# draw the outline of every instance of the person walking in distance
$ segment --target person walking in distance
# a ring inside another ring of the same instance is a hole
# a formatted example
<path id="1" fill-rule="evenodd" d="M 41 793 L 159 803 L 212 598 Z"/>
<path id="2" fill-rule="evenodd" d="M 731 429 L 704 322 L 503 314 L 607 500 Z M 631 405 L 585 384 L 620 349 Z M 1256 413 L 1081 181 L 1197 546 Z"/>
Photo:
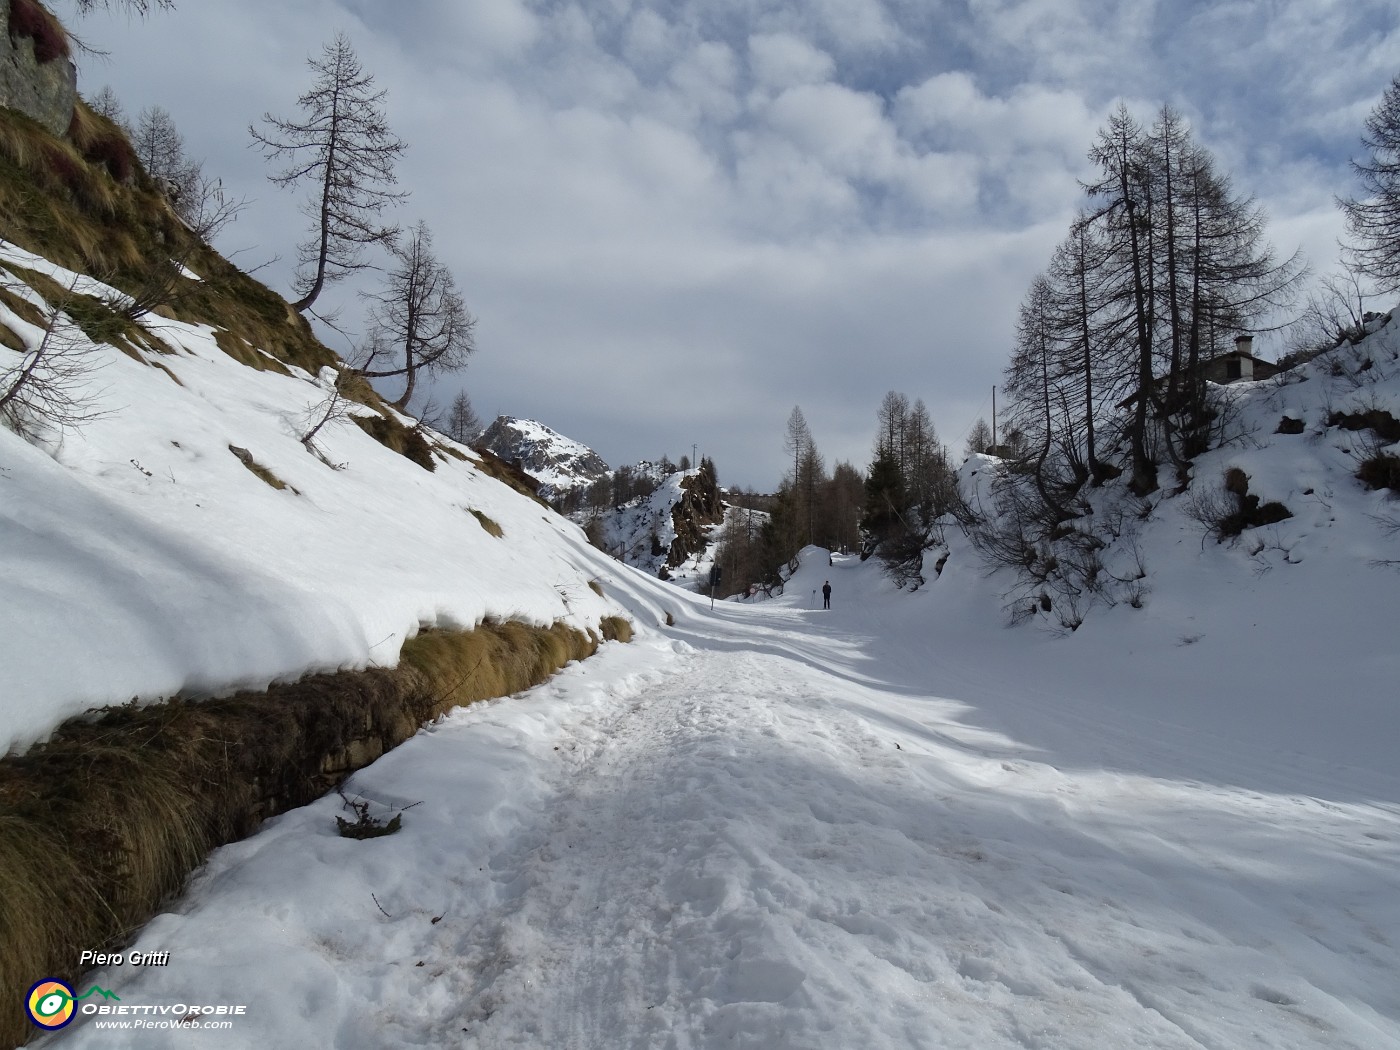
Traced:
<path id="1" fill-rule="evenodd" d="M 823 608 L 829 610 L 830 608 L 830 600 L 832 589 L 829 581 L 826 581 L 822 587 L 823 601 Z"/>

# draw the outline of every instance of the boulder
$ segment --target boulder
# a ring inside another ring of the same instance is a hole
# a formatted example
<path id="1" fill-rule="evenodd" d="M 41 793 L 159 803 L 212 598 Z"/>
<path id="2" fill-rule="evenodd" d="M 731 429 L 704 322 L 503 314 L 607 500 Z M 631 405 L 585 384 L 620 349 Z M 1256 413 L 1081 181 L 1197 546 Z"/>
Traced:
<path id="1" fill-rule="evenodd" d="M 35 41 L 27 36 L 12 36 L 10 32 L 11 4 L 6 0 L 0 0 L 0 105 L 17 111 L 34 120 L 56 136 L 64 136 L 70 125 L 78 96 L 76 68 L 70 58 L 60 55 L 42 62 L 36 57 Z M 34 5 L 36 0 L 22 0 Z"/>

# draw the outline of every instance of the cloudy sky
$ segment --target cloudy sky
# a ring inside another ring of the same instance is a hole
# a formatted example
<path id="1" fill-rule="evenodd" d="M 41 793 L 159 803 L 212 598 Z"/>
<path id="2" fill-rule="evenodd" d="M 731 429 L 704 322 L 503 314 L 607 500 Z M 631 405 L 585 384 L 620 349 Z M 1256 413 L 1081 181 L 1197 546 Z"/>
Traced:
<path id="1" fill-rule="evenodd" d="M 312 78 L 305 61 L 342 29 L 383 89 L 393 129 L 411 145 L 398 173 L 411 198 L 394 217 L 406 225 L 424 219 L 479 323 L 471 368 L 437 390 L 444 404 L 463 386 L 485 420 L 499 413 L 532 417 L 594 447 L 613 465 L 699 449 L 715 458 L 722 482 L 772 490 L 782 473 L 784 422 L 799 404 L 826 461 L 867 462 L 879 399 L 891 388 L 925 400 L 943 439 L 958 452 L 1005 365 L 1018 301 L 1067 228 L 1094 133 L 1121 99 L 1145 120 L 1165 101 L 1180 109 L 1234 180 L 1267 206 L 1273 243 L 1285 254 L 1301 246 L 1318 270 L 1332 265 L 1341 228 L 1332 198 L 1353 188 L 1347 168 L 1365 117 L 1400 66 L 1400 10 L 1392 0 L 503 0 L 189 0 L 141 21 L 109 12 L 74 18 L 71 0 L 54 0 L 83 42 L 109 56 L 82 60 L 79 86 L 87 96 L 110 84 L 131 116 L 153 104 L 171 112 L 191 154 L 251 205 L 219 242 L 245 269 L 280 257 L 259 274 L 284 292 L 303 227 L 296 194 L 274 188 L 246 129 L 266 112 L 289 117 Z M 348 295 L 341 321 L 358 330 L 363 311 Z"/>

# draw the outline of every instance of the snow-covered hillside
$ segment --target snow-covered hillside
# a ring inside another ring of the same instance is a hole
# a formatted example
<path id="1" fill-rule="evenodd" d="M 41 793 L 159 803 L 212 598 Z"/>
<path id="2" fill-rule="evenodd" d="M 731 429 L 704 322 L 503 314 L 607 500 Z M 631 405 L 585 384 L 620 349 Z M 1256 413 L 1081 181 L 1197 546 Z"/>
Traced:
<path id="1" fill-rule="evenodd" d="M 1370 321 L 1368 337 L 1336 348 L 1270 380 L 1217 387 L 1219 446 L 1193 460 L 1182 485 L 1169 465 L 1159 468 L 1160 489 L 1141 500 L 1128 494 L 1126 478 L 1079 494 L 1086 513 L 1057 526 L 1058 539 L 1010 551 L 1030 565 L 1020 576 L 1004 569 L 992 579 L 1012 620 L 1026 617 L 1054 630 L 1125 630 L 1128 622 L 1143 619 L 1187 644 L 1235 651 L 1244 665 L 1268 638 L 1291 636 L 1306 621 L 1302 643 L 1315 652 L 1318 671 L 1336 664 L 1377 666 L 1381 679 L 1400 670 L 1400 657 L 1388 646 L 1372 647 L 1369 632 L 1356 632 L 1357 622 L 1392 610 L 1400 560 L 1400 324 L 1385 314 Z M 963 466 L 964 489 L 974 510 L 994 520 L 1007 504 L 998 501 L 999 460 L 975 455 Z M 1236 619 L 1222 619 L 1218 602 L 1204 598 L 1226 584 L 1241 591 L 1247 613 Z M 955 559 L 975 556 L 959 550 L 957 529 L 949 528 Z"/>
<path id="2" fill-rule="evenodd" d="M 347 419 L 330 422 L 315 438 L 324 459 L 310 453 L 300 440 L 333 387 L 334 374 L 258 372 L 219 350 L 212 330 L 148 315 L 141 323 L 168 353 L 145 352 L 141 362 L 107 345 L 94 347 L 86 385 L 102 415 L 38 448 L 0 429 L 0 750 L 42 737 L 62 718 L 94 706 L 256 686 L 312 671 L 395 663 L 403 640 L 424 627 L 471 627 L 488 617 L 585 626 L 616 609 L 587 586 L 612 566 L 572 524 L 480 472 L 445 437 L 432 472 L 381 445 Z M 49 275 L 62 286 L 92 284 L 9 244 L 0 248 L 0 284 L 14 295 L 47 309 L 27 285 L 3 268 L 12 265 Z M 0 303 L 0 322 L 33 345 L 43 332 Z M 241 453 L 287 487 L 276 489 L 245 466 Z M 22 354 L 0 345 L 0 372 L 19 364 Z"/>

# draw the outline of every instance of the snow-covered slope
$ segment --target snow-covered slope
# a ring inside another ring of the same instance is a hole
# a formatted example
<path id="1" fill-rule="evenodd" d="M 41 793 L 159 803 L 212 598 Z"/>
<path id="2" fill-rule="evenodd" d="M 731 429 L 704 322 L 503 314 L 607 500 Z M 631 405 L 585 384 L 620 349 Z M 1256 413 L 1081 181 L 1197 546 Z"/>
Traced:
<path id="1" fill-rule="evenodd" d="M 1356 630 L 1357 622 L 1394 613 L 1400 575 L 1400 382 L 1400 324 L 1385 315 L 1370 322 L 1370 334 L 1269 380 L 1218 387 L 1222 442 L 1192 463 L 1183 488 L 1168 465 L 1159 469 L 1160 489 L 1142 500 L 1128 495 L 1125 478 L 1081 493 L 1089 512 L 1060 526 L 1065 538 L 1040 546 L 1032 573 L 999 572 L 993 579 L 1013 620 L 1034 607 L 1034 622 L 1049 628 L 1121 631 L 1134 619 L 1156 624 L 1183 644 L 1236 652 L 1244 665 L 1272 638 L 1289 637 L 1306 625 L 1300 641 L 1319 658 L 1312 665 L 1323 668 L 1339 660 L 1377 666 L 1382 676 L 1400 670 L 1390 646 L 1368 650 L 1370 632 Z M 998 460 L 976 455 L 963 468 L 964 487 L 976 511 L 995 517 Z M 1221 604 L 1211 596 L 1226 587 L 1246 611 L 1233 619 L 1218 616 Z M 1384 474 L 1391 471 L 1392 487 L 1371 488 L 1360 474 Z M 950 528 L 955 561 L 973 558 Z M 1086 586 L 1085 567 L 1097 570 L 1096 586 Z M 1049 608 L 1038 607 L 1041 594 L 1050 597 Z M 1274 503 L 1271 516 L 1257 510 Z"/>
<path id="2" fill-rule="evenodd" d="M 316 437 L 325 460 L 308 452 L 299 439 L 332 388 L 334 373 L 281 375 L 240 365 L 218 348 L 210 329 L 147 315 L 142 325 L 170 351 L 136 360 L 107 345 L 95 347 L 86 383 L 103 415 L 39 448 L 0 428 L 0 750 L 42 737 L 62 718 L 93 706 L 262 685 L 310 671 L 395 663 L 404 638 L 427 626 L 470 627 L 487 617 L 587 625 L 615 608 L 587 585 L 613 566 L 588 544 L 577 527 L 478 471 L 462 449 L 437 454 L 433 473 L 378 443 L 349 420 L 332 421 Z M 78 278 L 8 244 L 0 252 L 0 284 L 17 296 L 42 305 L 29 288 L 4 268 L 8 263 L 49 274 L 64 287 Z M 0 321 L 33 345 L 43 333 L 0 304 Z M 288 487 L 277 490 L 246 468 L 234 449 L 241 449 Z M 0 373 L 18 364 L 22 355 L 0 345 Z"/>
<path id="3" fill-rule="evenodd" d="M 541 482 L 541 494 L 546 500 L 574 489 L 586 487 L 609 473 L 610 469 L 605 461 L 590 448 L 537 421 L 501 415 L 477 439 L 477 444 L 490 450 L 509 463 L 515 463 Z"/>

